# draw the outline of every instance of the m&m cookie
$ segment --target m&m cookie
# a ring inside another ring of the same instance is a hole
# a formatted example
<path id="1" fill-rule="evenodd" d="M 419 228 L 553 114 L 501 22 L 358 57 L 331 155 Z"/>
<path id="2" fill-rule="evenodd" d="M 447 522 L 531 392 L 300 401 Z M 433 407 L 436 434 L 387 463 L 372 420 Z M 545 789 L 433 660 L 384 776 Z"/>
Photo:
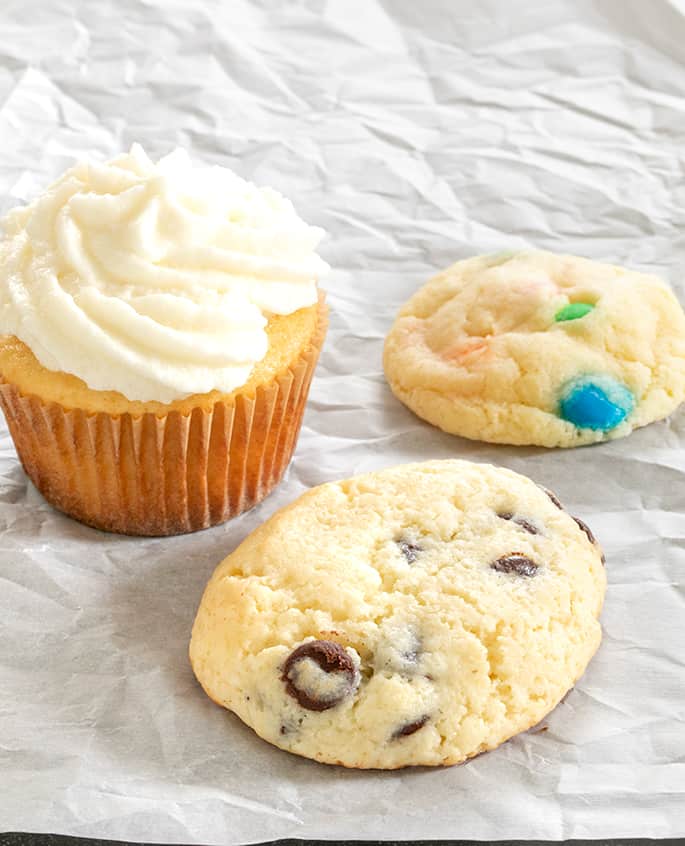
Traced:
<path id="1" fill-rule="evenodd" d="M 538 251 L 528 251 L 473 258 L 458 262 L 426 283 L 403 307 L 386 340 L 384 362 L 386 376 L 395 395 L 422 418 L 448 432 L 473 439 L 506 444 L 572 447 L 625 436 L 636 428 L 668 416 L 685 400 L 685 315 L 672 290 L 658 277 L 577 257 Z"/>

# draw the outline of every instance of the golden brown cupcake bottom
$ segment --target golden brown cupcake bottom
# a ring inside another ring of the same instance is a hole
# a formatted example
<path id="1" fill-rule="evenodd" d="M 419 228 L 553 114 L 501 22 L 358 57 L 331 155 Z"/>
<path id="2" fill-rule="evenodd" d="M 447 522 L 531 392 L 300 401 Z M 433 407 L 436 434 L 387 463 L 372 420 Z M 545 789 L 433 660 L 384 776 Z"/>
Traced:
<path id="1" fill-rule="evenodd" d="M 167 413 L 113 414 L 65 408 L 58 403 L 24 393 L 0 376 L 0 402 L 20 459 L 28 476 L 50 504 L 78 520 L 96 528 L 131 535 L 160 536 L 196 531 L 226 521 L 260 502 L 280 481 L 290 461 L 300 429 L 307 395 L 327 326 L 326 308 L 320 301 L 316 331 L 305 349 L 282 371 L 247 395 L 237 392 L 207 408 L 197 407 L 186 413 L 172 409 Z"/>

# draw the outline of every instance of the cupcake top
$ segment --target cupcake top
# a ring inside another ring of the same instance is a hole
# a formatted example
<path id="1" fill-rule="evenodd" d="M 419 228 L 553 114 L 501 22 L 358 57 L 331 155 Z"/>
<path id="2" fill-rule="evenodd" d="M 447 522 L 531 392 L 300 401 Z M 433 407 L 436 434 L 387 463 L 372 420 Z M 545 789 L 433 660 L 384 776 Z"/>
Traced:
<path id="1" fill-rule="evenodd" d="M 315 252 L 324 230 L 305 224 L 289 201 L 272 189 L 256 187 L 227 169 L 215 166 L 194 167 L 185 151 L 178 150 L 154 163 L 137 144 L 130 152 L 102 165 L 86 161 L 73 167 L 32 204 L 8 212 L 0 239 L 0 332 L 23 340 L 46 369 L 72 373 L 94 390 L 116 390 L 130 400 L 169 402 L 189 395 L 217 390 L 228 393 L 243 385 L 268 348 L 266 326 L 270 314 L 286 315 L 317 303 L 317 280 L 329 267 Z"/>

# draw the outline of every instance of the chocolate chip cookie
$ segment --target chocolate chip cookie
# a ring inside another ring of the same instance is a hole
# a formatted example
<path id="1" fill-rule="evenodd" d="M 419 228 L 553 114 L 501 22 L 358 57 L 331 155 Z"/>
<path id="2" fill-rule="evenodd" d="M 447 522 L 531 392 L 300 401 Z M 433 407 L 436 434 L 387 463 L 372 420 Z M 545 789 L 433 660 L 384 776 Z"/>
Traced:
<path id="1" fill-rule="evenodd" d="M 605 590 L 602 550 L 586 525 L 565 511 L 557 498 L 528 479 L 505 469 L 455 459 L 401 466 L 314 488 L 257 529 L 218 568 L 206 588 L 193 629 L 189 656 L 198 679 L 213 700 L 234 712 L 263 738 L 285 750 L 324 762 L 365 769 L 453 764 L 492 748 L 541 720 L 574 685 L 599 645 L 601 634 L 598 618 Z"/>

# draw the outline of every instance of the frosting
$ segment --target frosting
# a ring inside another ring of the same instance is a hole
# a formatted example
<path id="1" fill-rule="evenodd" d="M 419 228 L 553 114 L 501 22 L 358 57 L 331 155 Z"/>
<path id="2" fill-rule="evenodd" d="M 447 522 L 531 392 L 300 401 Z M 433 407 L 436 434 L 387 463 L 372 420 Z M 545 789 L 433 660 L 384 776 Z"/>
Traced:
<path id="1" fill-rule="evenodd" d="M 16 336 L 29 346 L 44 367 L 77 375 L 93 390 L 116 390 L 131 400 L 168 402 L 193 394 L 218 390 L 227 393 L 245 384 L 254 365 L 265 356 L 269 344 L 265 328 L 270 314 L 288 314 L 317 302 L 316 280 L 329 268 L 314 252 L 324 232 L 303 222 L 289 201 L 270 188 L 258 188 L 222 167 L 194 167 L 185 151 L 177 150 L 154 164 L 139 146 L 134 144 L 130 152 L 104 164 L 80 163 L 68 171 L 31 205 L 13 210 L 2 221 L 4 233 L 0 239 L 0 333 Z"/>

